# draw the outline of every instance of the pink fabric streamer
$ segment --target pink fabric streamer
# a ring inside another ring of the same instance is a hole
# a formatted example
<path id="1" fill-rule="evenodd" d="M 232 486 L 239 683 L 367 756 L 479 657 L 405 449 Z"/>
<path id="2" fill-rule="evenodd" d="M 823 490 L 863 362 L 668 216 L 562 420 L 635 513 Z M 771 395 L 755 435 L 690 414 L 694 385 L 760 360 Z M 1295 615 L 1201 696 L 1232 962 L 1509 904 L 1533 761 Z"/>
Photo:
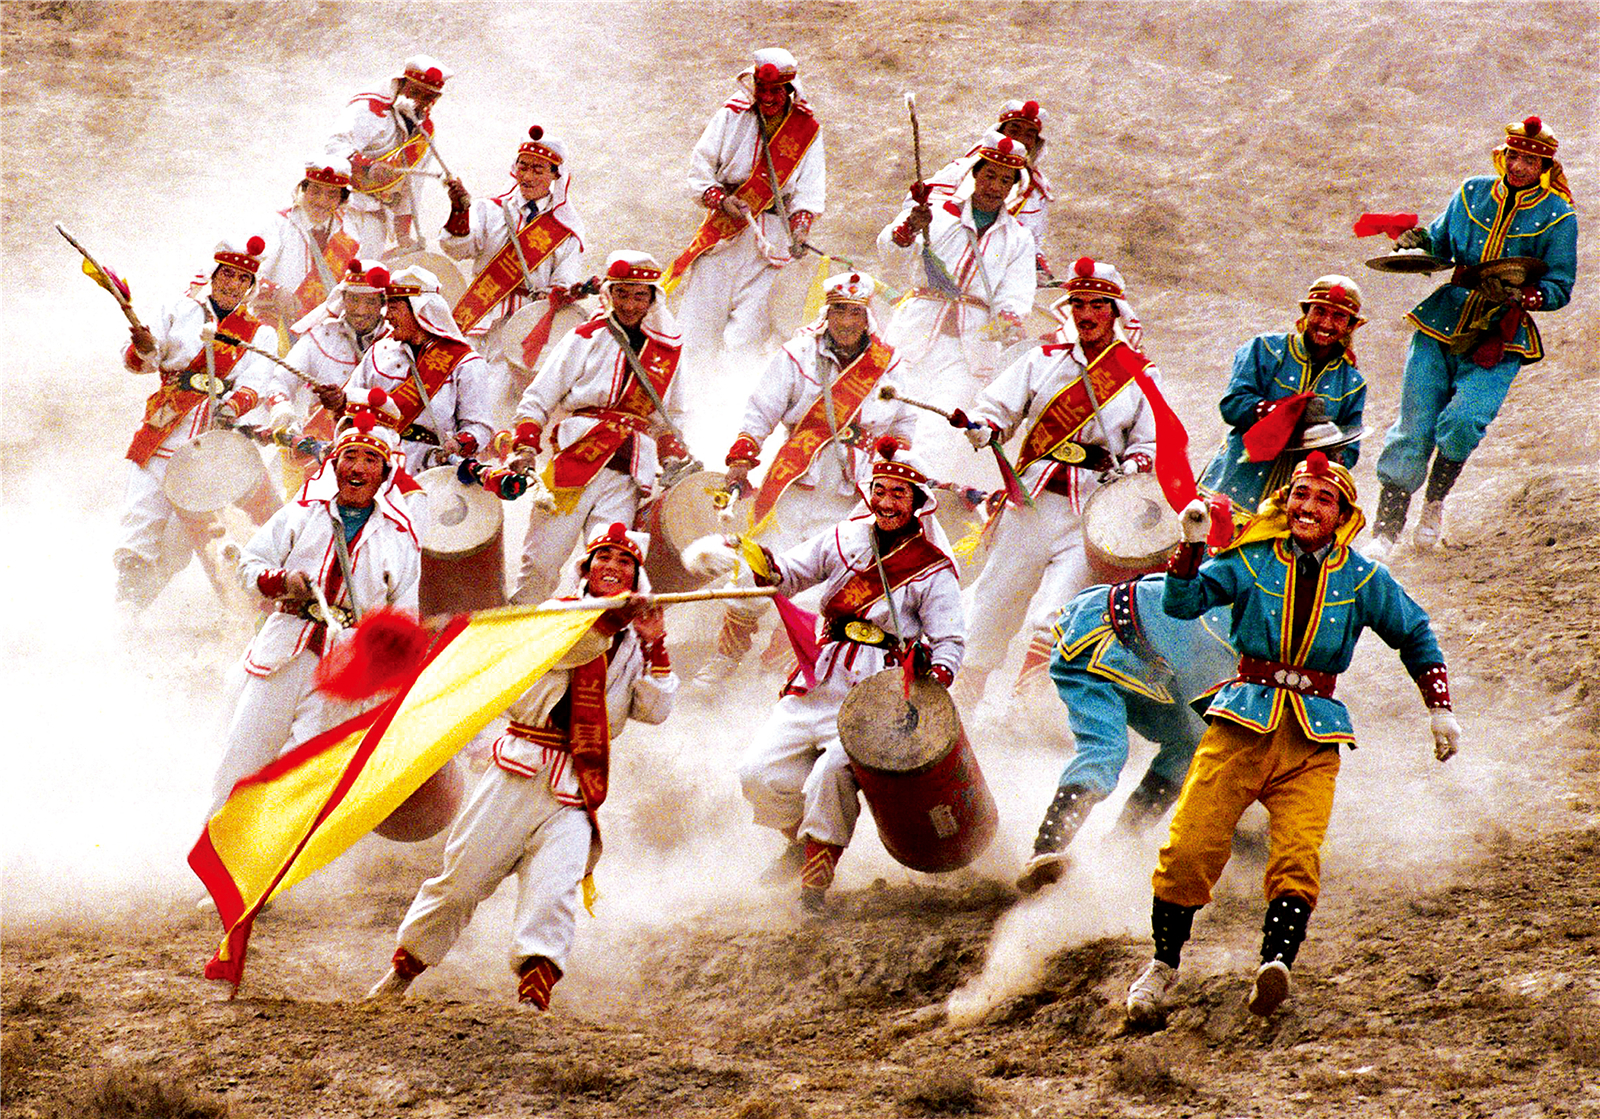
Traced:
<path id="1" fill-rule="evenodd" d="M 796 606 L 786 595 L 774 595 L 774 603 L 799 665 L 799 669 L 809 689 L 816 686 L 815 666 L 820 652 L 820 647 L 816 637 L 817 615 Z"/>

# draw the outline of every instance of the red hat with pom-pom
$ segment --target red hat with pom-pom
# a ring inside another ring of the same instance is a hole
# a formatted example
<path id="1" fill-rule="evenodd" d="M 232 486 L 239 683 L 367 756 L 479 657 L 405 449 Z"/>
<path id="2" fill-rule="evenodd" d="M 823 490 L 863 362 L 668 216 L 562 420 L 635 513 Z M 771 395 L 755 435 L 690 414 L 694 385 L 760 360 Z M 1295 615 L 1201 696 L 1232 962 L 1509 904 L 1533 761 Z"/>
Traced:
<path id="1" fill-rule="evenodd" d="M 1523 120 L 1509 123 L 1505 126 L 1506 138 L 1503 145 L 1507 148 L 1544 158 L 1553 158 L 1558 148 L 1558 140 L 1546 130 L 1540 117 L 1530 116 Z"/>
<path id="2" fill-rule="evenodd" d="M 1345 312 L 1351 316 L 1352 323 L 1343 340 L 1345 345 L 1349 346 L 1351 333 L 1368 320 L 1361 318 L 1362 294 L 1354 279 L 1340 274 L 1329 274 L 1318 278 L 1310 285 L 1307 295 L 1300 303 L 1302 313 L 1308 312 L 1312 306 L 1319 305 Z M 1304 331 L 1303 319 L 1296 329 Z"/>
<path id="3" fill-rule="evenodd" d="M 842 304 L 868 306 L 875 291 L 874 279 L 862 272 L 836 274 L 824 281 L 823 288 L 824 300 L 827 305 Z"/>
<path id="4" fill-rule="evenodd" d="M 341 290 L 347 292 L 385 292 L 390 282 L 391 277 L 387 268 L 373 260 L 353 259 L 347 263 L 344 275 L 339 285 Z"/>
<path id="5" fill-rule="evenodd" d="M 347 402 L 345 415 L 340 421 L 329 456 L 331 460 L 352 447 L 360 447 L 374 451 L 386 458 L 399 448 L 399 435 L 394 425 L 399 414 L 392 408 L 388 394 L 381 388 L 373 387 L 365 391 L 353 394 Z"/>
<path id="6" fill-rule="evenodd" d="M 660 283 L 662 270 L 655 258 L 648 253 L 632 250 L 617 250 L 608 255 L 604 281 L 607 286 L 617 283 L 640 283 L 654 286 Z"/>
<path id="7" fill-rule="evenodd" d="M 784 85 L 790 82 L 797 76 L 797 64 L 793 55 L 787 49 L 776 47 L 759 48 L 754 54 L 752 66 L 746 71 L 755 85 L 764 86 Z"/>
<path id="8" fill-rule="evenodd" d="M 534 125 L 528 131 L 528 139 L 522 142 L 517 149 L 519 155 L 526 154 L 549 161 L 557 171 L 558 176 L 565 157 L 565 147 L 561 141 L 547 136 L 542 126 Z"/>
<path id="9" fill-rule="evenodd" d="M 1322 450 L 1314 450 L 1296 465 L 1291 475 L 1290 488 L 1296 480 L 1309 477 L 1319 479 L 1333 485 L 1353 507 L 1357 502 L 1357 492 L 1354 480 L 1348 469 L 1336 462 L 1331 461 Z"/>
<path id="10" fill-rule="evenodd" d="M 925 487 L 929 485 L 929 477 L 911 461 L 907 448 L 899 439 L 891 435 L 883 435 L 874 444 L 874 456 L 871 473 L 873 478 L 891 478 L 906 481 L 916 486 Z"/>
<path id="11" fill-rule="evenodd" d="M 623 522 L 613 522 L 587 542 L 585 546 L 585 556 L 592 556 L 594 552 L 603 547 L 613 547 L 623 550 L 633 557 L 638 564 L 644 564 L 645 552 L 642 542 L 643 534 L 629 532 Z"/>
<path id="12" fill-rule="evenodd" d="M 347 189 L 351 184 L 350 166 L 348 159 L 343 157 L 332 157 L 323 155 L 305 160 L 304 180 Z"/>
<path id="13" fill-rule="evenodd" d="M 979 141 L 978 154 L 982 160 L 1006 167 L 1020 169 L 1027 167 L 1029 162 L 1029 152 L 1025 145 L 996 131 L 990 131 Z"/>
<path id="14" fill-rule="evenodd" d="M 225 265 L 244 271 L 253 277 L 258 273 L 266 246 L 265 239 L 258 235 L 252 235 L 242 246 L 231 240 L 225 240 L 219 243 L 214 252 L 214 259 L 218 265 Z"/>
<path id="15" fill-rule="evenodd" d="M 453 75 L 453 71 L 428 55 L 418 54 L 405 59 L 399 78 L 412 81 L 434 92 L 440 92 L 445 84 Z"/>
<path id="16" fill-rule="evenodd" d="M 1019 121 L 1036 126 L 1039 131 L 1039 139 L 1042 143 L 1044 127 L 1048 119 L 1048 113 L 1042 108 L 1037 100 L 1025 100 L 1014 99 L 1006 101 L 1002 106 L 998 118 L 997 127 L 1012 121 Z"/>

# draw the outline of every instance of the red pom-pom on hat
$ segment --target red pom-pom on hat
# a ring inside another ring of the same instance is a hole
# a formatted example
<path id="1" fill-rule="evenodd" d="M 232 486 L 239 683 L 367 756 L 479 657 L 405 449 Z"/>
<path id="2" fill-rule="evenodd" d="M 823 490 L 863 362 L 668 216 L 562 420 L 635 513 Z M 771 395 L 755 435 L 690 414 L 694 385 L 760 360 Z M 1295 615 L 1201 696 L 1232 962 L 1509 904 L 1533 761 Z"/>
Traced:
<path id="1" fill-rule="evenodd" d="M 529 129 L 528 134 L 530 140 L 535 141 L 541 140 L 544 134 L 543 126 L 535 125 Z"/>
<path id="2" fill-rule="evenodd" d="M 1531 115 L 1523 120 L 1523 125 L 1525 133 L 1528 137 L 1536 137 L 1542 130 L 1542 121 L 1540 117 L 1536 115 Z"/>
<path id="3" fill-rule="evenodd" d="M 430 67 L 425 71 L 424 76 L 427 81 L 431 84 L 436 85 L 442 84 L 443 80 L 443 75 L 439 68 L 435 67 Z"/>
<path id="4" fill-rule="evenodd" d="M 1330 300 L 1339 301 L 1345 301 L 1347 297 L 1346 289 L 1341 285 L 1336 284 L 1329 287 L 1327 294 Z"/>
<path id="5" fill-rule="evenodd" d="M 1037 118 L 1039 110 L 1039 103 L 1035 100 L 1030 99 L 1023 104 L 1022 111 L 1023 116 L 1030 118 Z"/>
<path id="6" fill-rule="evenodd" d="M 774 64 L 769 62 L 761 65 L 755 72 L 754 76 L 756 81 L 761 84 L 768 85 L 777 84 L 780 79 L 778 68 Z"/>
<path id="7" fill-rule="evenodd" d="M 632 266 L 625 260 L 616 260 L 607 268 L 607 276 L 614 280 L 626 279 L 632 272 Z"/>
<path id="8" fill-rule="evenodd" d="M 1002 137 L 996 146 L 996 150 L 1003 154 L 1010 154 L 1016 143 L 1009 137 Z"/>
<path id="9" fill-rule="evenodd" d="M 376 425 L 376 418 L 370 410 L 365 408 L 351 408 L 350 413 L 350 421 L 355 428 L 363 434 L 370 433 Z"/>
<path id="10" fill-rule="evenodd" d="M 852 273 L 850 277 L 850 282 L 854 284 L 862 282 L 859 273 Z"/>
<path id="11" fill-rule="evenodd" d="M 1074 265 L 1074 271 L 1077 276 L 1088 278 L 1094 275 L 1095 267 L 1096 263 L 1092 257 L 1085 256 L 1078 259 Z"/>
<path id="12" fill-rule="evenodd" d="M 368 403 L 371 408 L 375 410 L 383 407 L 388 403 L 389 397 L 388 393 L 379 386 L 374 386 L 369 389 L 368 396 Z"/>
<path id="13" fill-rule="evenodd" d="M 378 265 L 367 272 L 367 283 L 375 287 L 388 287 L 391 277 L 387 269 Z"/>
<path id="14" fill-rule="evenodd" d="M 1320 450 L 1310 452 L 1305 461 L 1305 470 L 1308 474 L 1319 477 L 1330 476 L 1329 461 L 1326 455 Z"/>
<path id="15" fill-rule="evenodd" d="M 893 459 L 898 451 L 903 450 L 903 445 L 899 439 L 892 435 L 883 435 L 878 438 L 874 445 L 874 451 L 877 456 L 884 459 Z"/>
<path id="16" fill-rule="evenodd" d="M 249 238 L 246 244 L 246 248 L 248 253 L 253 256 L 259 256 L 264 250 L 267 245 L 261 236 L 257 235 Z"/>

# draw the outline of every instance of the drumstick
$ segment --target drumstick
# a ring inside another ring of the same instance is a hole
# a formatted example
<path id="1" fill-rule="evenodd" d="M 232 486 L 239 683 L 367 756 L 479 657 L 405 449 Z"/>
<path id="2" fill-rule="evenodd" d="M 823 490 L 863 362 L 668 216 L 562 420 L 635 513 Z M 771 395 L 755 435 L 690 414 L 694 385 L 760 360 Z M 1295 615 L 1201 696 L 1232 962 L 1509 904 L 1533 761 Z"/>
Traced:
<path id="1" fill-rule="evenodd" d="M 308 387 L 315 389 L 320 387 L 320 383 L 284 361 L 274 354 L 234 336 L 216 330 L 213 324 L 207 323 L 201 327 L 202 338 L 207 337 L 207 332 L 219 342 L 225 345 L 234 346 L 266 358 L 282 368 L 288 371 Z"/>
<path id="2" fill-rule="evenodd" d="M 552 602 L 528 606 L 511 606 L 474 611 L 473 618 L 498 619 L 595 609 L 612 609 L 628 605 L 633 598 L 642 597 L 648 605 L 668 605 L 691 602 L 733 599 L 766 598 L 777 594 L 777 587 L 758 587 L 754 588 L 718 588 L 693 591 L 638 595 L 633 594 Z"/>
<path id="3" fill-rule="evenodd" d="M 931 412 L 948 420 L 952 418 L 953 413 L 938 406 L 901 395 L 894 385 L 886 384 L 880 387 L 878 396 L 884 400 L 898 400 L 910 406 Z M 972 429 L 981 426 L 969 420 L 966 426 Z"/>
<path id="4" fill-rule="evenodd" d="M 1015 470 L 998 441 L 990 441 L 989 448 L 994 454 L 1005 485 L 1008 499 L 1018 505 L 1034 506 L 1033 499 L 1021 486 Z M 879 390 L 879 399 L 900 401 L 907 405 L 928 411 L 941 416 L 948 420 L 953 420 L 953 412 L 942 409 L 934 405 L 903 396 L 893 385 L 882 385 Z M 968 419 L 965 427 L 970 430 L 984 426 Z"/>

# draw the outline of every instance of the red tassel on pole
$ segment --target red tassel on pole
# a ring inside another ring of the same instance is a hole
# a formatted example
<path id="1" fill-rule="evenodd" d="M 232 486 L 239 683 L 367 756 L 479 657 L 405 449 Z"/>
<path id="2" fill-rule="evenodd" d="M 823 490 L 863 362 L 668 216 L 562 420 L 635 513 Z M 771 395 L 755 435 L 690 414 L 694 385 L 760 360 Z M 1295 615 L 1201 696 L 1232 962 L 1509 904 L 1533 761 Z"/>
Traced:
<path id="1" fill-rule="evenodd" d="M 357 626 L 350 640 L 340 643 L 324 655 L 318 665 L 315 678 L 317 690 L 344 700 L 361 700 L 402 686 L 420 665 L 432 641 L 432 635 L 411 615 L 391 608 L 384 608 L 368 613 Z"/>
<path id="2" fill-rule="evenodd" d="M 1155 473 L 1169 506 L 1175 511 L 1181 511 L 1198 495 L 1197 485 L 1188 457 L 1188 434 L 1181 421 L 1166 400 L 1153 379 L 1142 369 L 1134 374 L 1135 380 L 1151 406 L 1156 429 Z"/>
<path id="3" fill-rule="evenodd" d="M 799 669 L 809 689 L 816 686 L 815 665 L 821 651 L 816 636 L 816 615 L 797 606 L 786 596 L 779 594 L 772 598 L 799 665 Z"/>

